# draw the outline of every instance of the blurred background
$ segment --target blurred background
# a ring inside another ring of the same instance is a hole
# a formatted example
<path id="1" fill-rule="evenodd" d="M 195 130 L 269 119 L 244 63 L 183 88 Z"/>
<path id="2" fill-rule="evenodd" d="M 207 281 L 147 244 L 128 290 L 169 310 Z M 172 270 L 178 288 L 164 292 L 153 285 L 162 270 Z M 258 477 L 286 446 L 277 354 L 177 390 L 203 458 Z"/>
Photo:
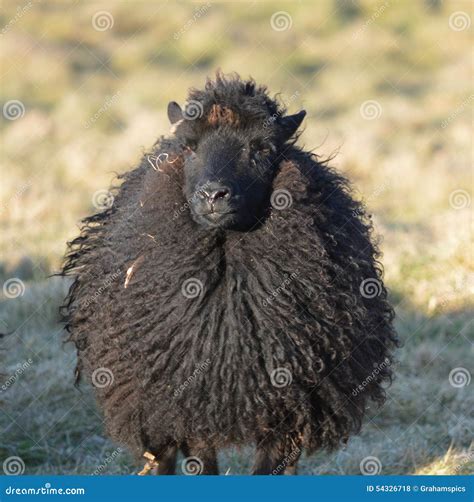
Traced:
<path id="1" fill-rule="evenodd" d="M 73 388 L 74 351 L 64 341 L 57 311 L 68 287 L 64 280 L 47 277 L 59 269 L 67 240 L 78 234 L 78 220 L 96 210 L 115 175 L 133 167 L 158 136 L 170 131 L 165 108 L 170 99 L 184 104 L 189 86 L 199 87 L 218 69 L 253 77 L 279 95 L 292 114 L 305 108 L 308 113 L 300 144 L 324 157 L 335 156 L 331 163 L 353 181 L 355 196 L 366 202 L 381 238 L 386 279 L 397 314 L 396 325 L 404 346 L 399 350 L 396 376 L 383 409 L 372 409 L 361 434 L 336 453 L 320 453 L 301 460 L 301 474 L 365 474 L 371 469 L 384 474 L 407 473 L 462 474 L 474 470 L 472 442 L 474 400 L 471 381 L 473 369 L 473 314 L 472 209 L 473 3 L 469 0 L 344 0 L 268 2 L 81 1 L 3 0 L 0 19 L 1 85 L 1 192 L 0 332 L 11 334 L 2 339 L 0 401 L 0 458 L 4 473 L 112 474 L 137 472 L 129 454 L 107 439 L 90 387 Z M 221 470 L 235 475 L 249 471 L 252 448 L 221 452 Z"/>

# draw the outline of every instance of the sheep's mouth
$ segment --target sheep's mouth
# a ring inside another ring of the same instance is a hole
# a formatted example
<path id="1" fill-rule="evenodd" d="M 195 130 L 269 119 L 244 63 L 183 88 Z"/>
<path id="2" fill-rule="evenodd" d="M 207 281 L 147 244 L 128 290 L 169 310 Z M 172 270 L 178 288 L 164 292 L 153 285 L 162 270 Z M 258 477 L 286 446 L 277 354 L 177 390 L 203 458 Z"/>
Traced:
<path id="1" fill-rule="evenodd" d="M 236 210 L 230 210 L 226 211 L 210 211 L 197 214 L 199 216 L 206 220 L 210 223 L 216 226 L 224 226 L 234 220 L 237 212 Z"/>
<path id="2" fill-rule="evenodd" d="M 197 213 L 198 214 L 205 217 L 212 219 L 217 219 L 226 215 L 233 214 L 234 214 L 238 211 L 235 210 L 231 210 L 227 211 L 212 211 Z"/>
<path id="3" fill-rule="evenodd" d="M 199 224 L 204 227 L 211 228 L 216 228 L 229 229 L 233 228 L 238 220 L 238 211 L 234 209 L 230 209 L 226 211 L 218 211 L 214 210 L 206 211 L 191 211 L 192 216 L 195 221 Z"/>

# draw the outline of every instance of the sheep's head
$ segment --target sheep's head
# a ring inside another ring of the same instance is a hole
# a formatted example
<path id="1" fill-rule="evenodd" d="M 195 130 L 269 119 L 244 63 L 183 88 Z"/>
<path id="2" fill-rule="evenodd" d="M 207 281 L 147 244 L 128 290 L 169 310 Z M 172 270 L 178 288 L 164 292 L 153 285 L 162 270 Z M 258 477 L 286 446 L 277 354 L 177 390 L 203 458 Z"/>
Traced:
<path id="1" fill-rule="evenodd" d="M 304 110 L 292 116 L 283 116 L 283 112 L 266 94 L 263 88 L 255 89 L 253 82 L 219 81 L 209 83 L 205 91 L 195 91 L 184 110 L 174 101 L 168 105 L 168 116 L 173 126 L 173 131 L 182 146 L 184 159 L 185 196 L 189 203 L 192 218 L 201 226 L 245 231 L 251 229 L 264 219 L 268 212 L 272 183 L 280 163 L 284 158 L 284 151 L 305 116 Z"/>

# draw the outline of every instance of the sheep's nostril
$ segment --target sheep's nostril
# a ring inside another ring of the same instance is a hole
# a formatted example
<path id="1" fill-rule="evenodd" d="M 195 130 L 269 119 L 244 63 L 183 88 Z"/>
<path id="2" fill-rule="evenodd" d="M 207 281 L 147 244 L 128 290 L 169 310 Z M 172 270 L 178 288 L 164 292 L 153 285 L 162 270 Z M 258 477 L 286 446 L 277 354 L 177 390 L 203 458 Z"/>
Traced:
<path id="1" fill-rule="evenodd" d="M 228 199 L 230 196 L 230 189 L 226 187 L 219 187 L 219 188 L 212 190 L 207 191 L 208 198 L 210 202 L 214 202 L 220 199 Z"/>
<path id="2" fill-rule="evenodd" d="M 229 190 L 225 189 L 221 189 L 221 190 L 216 191 L 210 195 L 211 198 L 215 200 L 221 198 L 225 198 L 229 196 L 230 194 Z"/>

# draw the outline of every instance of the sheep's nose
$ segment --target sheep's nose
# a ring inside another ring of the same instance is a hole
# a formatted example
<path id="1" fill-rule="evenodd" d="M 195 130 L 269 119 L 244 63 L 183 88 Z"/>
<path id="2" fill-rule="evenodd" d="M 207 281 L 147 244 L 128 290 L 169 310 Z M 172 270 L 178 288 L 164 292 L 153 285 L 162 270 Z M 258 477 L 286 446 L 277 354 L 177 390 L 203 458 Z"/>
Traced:
<path id="1" fill-rule="evenodd" d="M 202 198 L 207 199 L 211 204 L 216 202 L 220 200 L 226 200 L 230 199 L 231 195 L 231 190 L 229 186 L 223 185 L 211 184 L 213 185 L 207 185 L 200 188 L 198 192 Z"/>

